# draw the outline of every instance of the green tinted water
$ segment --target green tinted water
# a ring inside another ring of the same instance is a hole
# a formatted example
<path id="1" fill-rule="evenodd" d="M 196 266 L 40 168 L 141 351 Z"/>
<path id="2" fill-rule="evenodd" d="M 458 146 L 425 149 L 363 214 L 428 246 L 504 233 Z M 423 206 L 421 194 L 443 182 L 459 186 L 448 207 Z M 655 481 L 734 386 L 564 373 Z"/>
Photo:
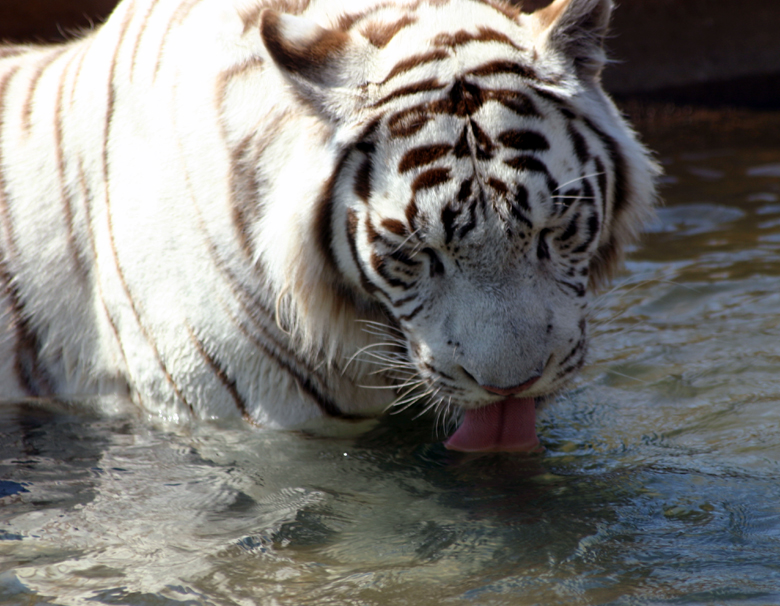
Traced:
<path id="1" fill-rule="evenodd" d="M 538 456 L 467 456 L 444 451 L 428 425 L 409 416 L 391 418 L 371 434 L 357 441 L 315 439 L 287 433 L 259 433 L 240 427 L 204 425 L 175 433 L 126 416 L 103 418 L 79 406 L 46 403 L 0 405 L 0 602 L 11 604 L 253 604 L 271 605 L 780 604 L 780 136 L 780 116 L 723 115 L 683 123 L 676 119 L 653 127 L 646 138 L 666 167 L 665 207 L 611 291 L 598 298 L 594 312 L 591 364 L 571 391 L 541 413 L 539 431 L 547 450 Z"/>

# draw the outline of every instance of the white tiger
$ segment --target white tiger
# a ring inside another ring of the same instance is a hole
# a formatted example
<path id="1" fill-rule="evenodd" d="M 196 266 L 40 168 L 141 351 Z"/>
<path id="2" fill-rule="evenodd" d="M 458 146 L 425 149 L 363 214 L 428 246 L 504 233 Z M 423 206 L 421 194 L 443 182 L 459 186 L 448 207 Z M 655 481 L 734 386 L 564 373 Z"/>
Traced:
<path id="1" fill-rule="evenodd" d="M 397 397 L 391 386 L 463 421 L 446 445 L 459 450 L 526 450 L 536 447 L 534 400 L 560 390 L 584 362 L 589 291 L 612 272 L 654 205 L 657 167 L 601 89 L 602 45 L 612 0 L 559 0 L 529 15 L 497 0 L 123 0 L 105 25 L 79 40 L 57 46 L 0 47 L 0 384 L 3 398 L 43 395 L 127 394 L 146 410 L 168 417 L 210 418 L 240 415 L 258 427 L 321 428 L 325 419 L 356 420 L 380 415 Z"/>

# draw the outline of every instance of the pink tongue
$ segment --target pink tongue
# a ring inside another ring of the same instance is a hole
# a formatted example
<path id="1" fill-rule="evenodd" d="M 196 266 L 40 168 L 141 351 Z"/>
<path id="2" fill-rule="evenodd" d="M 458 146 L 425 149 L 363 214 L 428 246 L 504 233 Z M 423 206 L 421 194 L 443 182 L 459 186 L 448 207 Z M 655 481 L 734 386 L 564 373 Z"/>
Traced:
<path id="1" fill-rule="evenodd" d="M 466 411 L 464 421 L 457 430 L 445 443 L 445 447 L 451 450 L 467 452 L 502 451 L 515 452 L 528 452 L 537 448 L 539 444 L 535 429 L 535 402 L 533 398 L 508 398 L 508 399 L 483 407 Z"/>

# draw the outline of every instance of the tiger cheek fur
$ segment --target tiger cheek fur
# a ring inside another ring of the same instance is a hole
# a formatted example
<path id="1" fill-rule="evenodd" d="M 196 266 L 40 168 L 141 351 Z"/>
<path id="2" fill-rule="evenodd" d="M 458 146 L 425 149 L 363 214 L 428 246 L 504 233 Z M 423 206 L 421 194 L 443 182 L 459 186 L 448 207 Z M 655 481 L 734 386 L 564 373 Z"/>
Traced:
<path id="1" fill-rule="evenodd" d="M 5 397 L 123 393 L 151 412 L 174 418 L 242 417 L 257 426 L 320 429 L 377 416 L 393 403 L 420 396 L 446 414 L 493 406 L 498 397 L 540 398 L 560 390 L 584 362 L 587 346 L 587 306 L 591 291 L 612 273 L 654 206 L 657 167 L 600 87 L 604 38 L 612 0 L 559 0 L 530 15 L 499 0 L 123 0 L 105 25 L 78 41 L 55 47 L 0 47 L 0 386 Z"/>

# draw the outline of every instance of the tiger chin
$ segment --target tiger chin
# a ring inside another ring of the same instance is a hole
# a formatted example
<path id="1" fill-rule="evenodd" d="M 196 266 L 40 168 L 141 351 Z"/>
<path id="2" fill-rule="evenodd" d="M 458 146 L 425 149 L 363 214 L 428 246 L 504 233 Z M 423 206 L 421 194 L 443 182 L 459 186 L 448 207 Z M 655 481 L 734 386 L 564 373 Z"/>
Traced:
<path id="1" fill-rule="evenodd" d="M 241 417 L 257 427 L 322 430 L 376 417 L 393 407 L 415 404 L 461 423 L 445 446 L 461 451 L 526 451 L 536 449 L 535 401 L 560 391 L 585 362 L 589 297 L 613 271 L 653 208 L 658 168 L 601 88 L 602 44 L 612 7 L 611 0 L 557 0 L 530 15 L 498 0 L 123 0 L 103 26 L 61 46 L 0 46 L 0 386 L 3 398 L 121 394 L 151 414 L 173 419 Z"/>

